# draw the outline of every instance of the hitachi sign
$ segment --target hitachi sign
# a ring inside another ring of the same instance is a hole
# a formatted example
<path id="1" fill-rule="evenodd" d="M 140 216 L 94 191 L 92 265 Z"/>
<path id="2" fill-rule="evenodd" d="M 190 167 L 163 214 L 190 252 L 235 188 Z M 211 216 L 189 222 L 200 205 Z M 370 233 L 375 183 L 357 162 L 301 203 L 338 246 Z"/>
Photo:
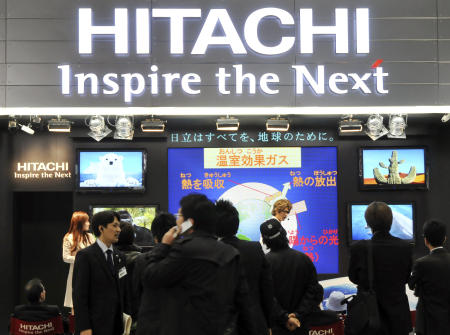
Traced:
<path id="1" fill-rule="evenodd" d="M 184 20 L 202 20 L 202 27 L 195 41 L 193 48 L 189 52 L 193 55 L 205 55 L 209 46 L 216 46 L 229 47 L 233 54 L 239 55 L 246 54 L 251 51 L 264 55 L 278 55 L 288 52 L 295 46 L 295 36 L 282 36 L 277 45 L 267 45 L 262 42 L 258 33 L 259 24 L 264 20 L 276 20 L 280 26 L 287 27 L 296 25 L 293 15 L 287 11 L 279 8 L 261 8 L 250 13 L 245 20 L 243 36 L 239 35 L 231 17 L 226 9 L 211 9 L 205 16 L 201 8 L 138 8 L 130 14 L 127 8 L 114 8 L 114 25 L 106 26 L 93 25 L 93 14 L 91 8 L 79 8 L 79 54 L 93 54 L 93 37 L 103 35 L 114 36 L 115 54 L 129 54 L 129 15 L 135 16 L 136 28 L 136 41 L 135 50 L 136 54 L 147 55 L 151 54 L 151 19 L 166 19 L 170 32 L 170 54 L 179 55 L 185 54 L 184 41 Z M 312 54 L 314 36 L 321 35 L 329 35 L 335 39 L 336 54 L 349 54 L 349 40 L 355 40 L 354 51 L 358 54 L 368 54 L 370 50 L 369 41 L 369 8 L 357 8 L 353 10 L 346 8 L 336 8 L 334 16 L 329 19 L 335 25 L 321 26 L 313 24 L 313 8 L 301 8 L 299 12 L 298 21 L 300 54 Z M 349 23 L 350 19 L 354 24 L 355 38 L 349 38 Z M 220 36 L 216 36 L 214 32 L 219 27 L 223 32 Z"/>

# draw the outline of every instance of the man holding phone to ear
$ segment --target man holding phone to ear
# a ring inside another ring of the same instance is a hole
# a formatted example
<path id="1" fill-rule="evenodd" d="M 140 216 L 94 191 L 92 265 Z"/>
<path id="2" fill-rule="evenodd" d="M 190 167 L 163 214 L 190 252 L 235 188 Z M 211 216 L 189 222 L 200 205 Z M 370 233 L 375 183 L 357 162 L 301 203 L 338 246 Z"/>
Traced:
<path id="1" fill-rule="evenodd" d="M 212 335 L 237 334 L 235 330 L 240 329 L 239 335 L 254 335 L 247 285 L 241 269 L 239 252 L 230 246 L 218 241 L 214 235 L 217 217 L 215 206 L 206 196 L 199 194 L 191 194 L 181 198 L 177 221 L 177 226 L 169 230 L 163 237 L 161 243 L 154 248 L 153 252 L 155 257 L 145 270 L 143 279 L 147 285 L 156 289 L 166 289 L 171 296 L 176 295 L 177 299 L 169 299 L 163 303 L 171 304 L 170 309 L 176 311 L 176 320 L 178 328 L 174 328 L 172 333 L 163 335 Z M 174 315 L 162 317 L 168 322 L 173 321 Z"/>
<path id="2" fill-rule="evenodd" d="M 97 238 L 96 243 L 78 252 L 75 259 L 73 278 L 73 289 L 72 293 L 74 307 L 76 334 L 85 335 L 120 335 L 124 332 L 123 317 L 123 312 L 128 310 L 128 306 L 124 306 L 124 298 L 125 282 L 127 275 L 125 264 L 125 259 L 112 245 L 118 241 L 120 231 L 120 217 L 115 211 L 103 211 L 94 215 L 91 226 Z"/>

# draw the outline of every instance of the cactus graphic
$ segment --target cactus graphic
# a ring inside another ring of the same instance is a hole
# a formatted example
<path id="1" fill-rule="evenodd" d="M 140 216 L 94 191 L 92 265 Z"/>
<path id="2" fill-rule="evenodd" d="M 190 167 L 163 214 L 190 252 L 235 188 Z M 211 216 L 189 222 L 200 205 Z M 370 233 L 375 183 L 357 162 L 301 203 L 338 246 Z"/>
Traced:
<path id="1" fill-rule="evenodd" d="M 416 175 L 416 167 L 412 165 L 408 174 L 405 178 L 401 178 L 399 174 L 398 168 L 399 164 L 404 163 L 404 160 L 398 161 L 398 153 L 394 150 L 390 159 L 389 158 L 390 163 L 387 167 L 383 162 L 379 162 L 380 167 L 388 169 L 389 173 L 387 178 L 380 172 L 378 168 L 374 168 L 373 172 L 377 183 L 382 184 L 408 184 L 412 183 L 415 179 Z"/>

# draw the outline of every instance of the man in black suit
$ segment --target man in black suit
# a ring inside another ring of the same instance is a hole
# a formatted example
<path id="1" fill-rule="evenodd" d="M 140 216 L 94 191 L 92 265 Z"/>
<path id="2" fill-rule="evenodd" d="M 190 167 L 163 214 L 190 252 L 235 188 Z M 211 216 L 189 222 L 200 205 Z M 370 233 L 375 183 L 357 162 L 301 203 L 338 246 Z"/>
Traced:
<path id="1" fill-rule="evenodd" d="M 163 288 L 153 289 L 147 285 L 142 280 L 143 273 L 147 265 L 151 263 L 155 256 L 152 250 L 137 256 L 133 277 L 133 290 L 134 302 L 132 308 L 134 312 L 133 320 L 138 320 L 136 332 L 137 335 L 165 334 L 169 332 L 172 325 L 169 321 L 162 323 L 161 320 L 165 317 L 173 315 L 169 310 L 163 308 L 171 305 L 166 302 L 170 299 L 169 291 Z M 151 226 L 152 233 L 156 245 L 161 243 L 163 236 L 172 228 L 176 226 L 176 219 L 173 214 L 161 212 L 154 219 Z"/>
<path id="2" fill-rule="evenodd" d="M 237 328 L 240 335 L 255 335 L 249 304 L 248 288 L 240 267 L 239 252 L 230 246 L 218 241 L 215 236 L 216 212 L 214 204 L 201 194 L 191 194 L 181 198 L 177 222 L 178 227 L 172 228 L 164 235 L 160 244 L 156 245 L 152 253 L 154 258 L 145 270 L 143 278 L 144 284 L 153 289 L 166 289 L 170 296 L 177 299 L 165 299 L 161 302 L 169 305 L 167 310 L 175 310 L 174 314 L 166 314 L 161 317 L 161 325 L 171 324 L 174 328 L 161 333 L 165 335 L 213 335 L 236 334 Z M 174 241 L 183 224 L 192 226 L 183 236 Z M 138 324 L 142 321 L 140 316 Z"/>
<path id="3" fill-rule="evenodd" d="M 372 202 L 368 207 L 365 213 L 365 219 L 373 234 L 371 241 L 373 248 L 374 280 L 374 288 L 377 298 L 382 328 L 377 334 L 390 335 L 407 335 L 412 330 L 412 326 L 408 299 L 406 295 L 405 288 L 410 276 L 412 265 L 412 244 L 392 236 L 389 232 L 392 224 L 392 212 L 389 206 L 383 202 Z M 368 241 L 358 241 L 350 247 L 350 258 L 348 274 L 351 281 L 358 285 L 358 289 L 368 290 L 369 286 L 367 257 L 368 251 Z"/>
<path id="4" fill-rule="evenodd" d="M 417 260 L 413 268 L 413 272 L 409 283 L 409 287 L 414 290 L 419 299 L 416 310 L 416 333 L 422 335 L 437 335 L 448 334 L 450 330 L 450 254 L 442 247 L 446 239 L 446 227 L 443 222 L 436 220 L 431 220 L 424 223 L 423 232 L 425 244 L 430 251 L 430 254 Z"/>
<path id="5" fill-rule="evenodd" d="M 28 304 L 16 306 L 14 310 L 14 317 L 21 320 L 26 321 L 34 322 L 35 321 L 42 321 L 51 319 L 60 315 L 60 311 L 57 305 L 50 305 L 44 304 L 46 297 L 46 291 L 40 279 L 35 278 L 29 281 L 25 286 L 25 294 Z"/>
<path id="6" fill-rule="evenodd" d="M 218 217 L 216 233 L 221 241 L 234 247 L 239 251 L 241 263 L 246 277 L 249 290 L 250 299 L 255 318 L 254 322 L 258 335 L 262 335 L 269 334 L 271 314 L 273 303 L 273 287 L 270 266 L 264 254 L 260 243 L 241 240 L 236 237 L 239 226 L 239 213 L 230 201 L 220 200 L 216 202 L 216 208 Z"/>
<path id="7" fill-rule="evenodd" d="M 124 295 L 126 275 L 125 258 L 112 245 L 118 241 L 120 230 L 120 216 L 115 211 L 103 211 L 94 215 L 91 226 L 97 238 L 97 242 L 78 252 L 75 259 L 73 278 L 73 298 L 75 318 L 76 333 L 82 335 L 119 335 L 123 333 L 123 312 L 128 310 L 124 303 Z"/>

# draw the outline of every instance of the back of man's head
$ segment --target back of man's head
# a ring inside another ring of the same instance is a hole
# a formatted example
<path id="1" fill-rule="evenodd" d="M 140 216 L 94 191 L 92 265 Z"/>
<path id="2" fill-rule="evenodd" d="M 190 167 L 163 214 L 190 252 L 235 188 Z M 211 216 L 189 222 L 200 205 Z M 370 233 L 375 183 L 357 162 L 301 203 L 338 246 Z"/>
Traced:
<path id="1" fill-rule="evenodd" d="M 205 195 L 199 194 L 191 194 L 184 197 L 180 200 L 181 213 L 183 216 L 184 220 L 193 219 L 194 223 L 193 229 L 195 230 L 207 232 L 215 235 L 216 229 L 216 224 L 217 218 L 216 209 L 214 205 Z"/>
<path id="2" fill-rule="evenodd" d="M 446 225 L 441 221 L 435 219 L 431 219 L 431 220 L 426 221 L 423 227 L 423 234 L 426 239 L 431 246 L 436 247 L 444 246 L 442 245 L 444 244 L 446 237 Z"/>
<path id="3" fill-rule="evenodd" d="M 151 229 L 154 238 L 156 238 L 158 243 L 161 242 L 163 237 L 166 232 L 176 225 L 176 219 L 174 215 L 166 212 L 161 212 L 156 216 L 152 222 Z"/>
<path id="4" fill-rule="evenodd" d="M 239 226 L 239 214 L 237 210 L 230 201 L 224 200 L 219 200 L 215 203 L 218 218 L 217 219 L 216 233 L 218 237 L 228 237 L 233 236 L 237 233 Z"/>
<path id="5" fill-rule="evenodd" d="M 374 232 L 389 232 L 391 228 L 392 224 L 393 217 L 391 208 L 387 204 L 383 202 L 378 202 L 376 201 L 371 203 L 368 207 L 365 212 L 365 219 L 368 225 L 372 230 Z"/>
<path id="6" fill-rule="evenodd" d="M 34 278 L 27 282 L 24 289 L 26 298 L 29 303 L 34 304 L 41 302 L 41 295 L 44 290 L 44 287 L 41 280 L 37 278 Z"/>
<path id="7" fill-rule="evenodd" d="M 122 222 L 124 222 L 133 223 L 133 219 L 130 213 L 126 210 L 120 210 L 116 212 L 119 215 L 121 223 Z"/>
<path id="8" fill-rule="evenodd" d="M 100 233 L 99 226 L 102 226 L 106 228 L 108 224 L 114 222 L 114 218 L 117 218 L 118 221 L 120 221 L 120 217 L 118 213 L 110 210 L 106 211 L 103 211 L 95 214 L 92 219 L 91 226 L 94 233 L 96 237 L 100 236 Z"/>
<path id="9" fill-rule="evenodd" d="M 132 245 L 134 241 L 135 237 L 135 232 L 134 228 L 132 224 L 128 222 L 121 221 L 120 224 L 120 228 L 121 230 L 119 235 L 117 244 L 120 245 Z"/>

